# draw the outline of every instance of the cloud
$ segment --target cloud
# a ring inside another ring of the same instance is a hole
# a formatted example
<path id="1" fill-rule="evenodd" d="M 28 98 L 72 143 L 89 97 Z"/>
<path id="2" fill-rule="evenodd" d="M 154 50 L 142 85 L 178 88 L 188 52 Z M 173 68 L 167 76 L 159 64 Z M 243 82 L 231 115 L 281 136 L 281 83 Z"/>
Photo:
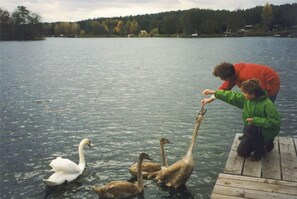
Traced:
<path id="1" fill-rule="evenodd" d="M 41 15 L 44 22 L 65 21 L 76 21 L 90 18 L 124 16 L 141 14 L 154 13 L 175 10 L 181 10 L 193 8 L 223 9 L 231 10 L 250 8 L 259 5 L 264 5 L 268 0 L 248 0 L 244 1 L 234 0 L 50 0 L 52 1 L 44 0 L 1 0 L 1 8 L 11 12 L 19 5 L 25 5 L 30 11 L 38 13 Z M 270 0 L 269 3 L 277 5 L 288 3 L 295 3 L 295 0 L 274 0 Z"/>

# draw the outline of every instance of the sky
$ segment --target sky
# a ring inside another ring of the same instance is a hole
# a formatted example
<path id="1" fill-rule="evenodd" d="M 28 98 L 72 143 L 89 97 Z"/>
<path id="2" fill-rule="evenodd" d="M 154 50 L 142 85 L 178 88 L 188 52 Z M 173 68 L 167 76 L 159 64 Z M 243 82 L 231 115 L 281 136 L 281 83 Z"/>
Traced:
<path id="1" fill-rule="evenodd" d="M 289 3 L 296 3 L 296 0 L 0 0 L 0 8 L 9 12 L 13 12 L 18 5 L 22 5 L 31 11 L 39 14 L 42 18 L 42 22 L 48 22 L 67 21 L 72 22 L 87 19 L 91 19 L 101 17 L 116 17 L 133 15 L 144 14 L 149 14 L 167 11 L 180 10 L 184 10 L 192 8 L 211 9 L 217 10 L 218 9 L 232 10 L 252 8 L 258 5 L 263 5 L 267 2 L 271 4 L 278 5 Z"/>

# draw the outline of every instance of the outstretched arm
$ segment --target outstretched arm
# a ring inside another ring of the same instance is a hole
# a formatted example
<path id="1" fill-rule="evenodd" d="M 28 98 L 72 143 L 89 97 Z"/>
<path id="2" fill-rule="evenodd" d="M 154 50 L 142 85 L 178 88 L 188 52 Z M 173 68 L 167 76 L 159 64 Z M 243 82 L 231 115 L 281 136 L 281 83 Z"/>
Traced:
<path id="1" fill-rule="evenodd" d="M 216 99 L 215 95 L 214 97 L 215 91 L 207 89 L 205 89 L 202 93 L 202 95 L 212 95 L 210 98 L 204 99 L 201 101 L 201 105 L 204 106 L 208 103 L 210 103 Z"/>
<path id="2" fill-rule="evenodd" d="M 219 90 L 215 92 L 215 97 L 227 103 L 242 109 L 244 105 L 245 99 L 244 95 L 242 93 L 238 92 L 230 91 Z"/>

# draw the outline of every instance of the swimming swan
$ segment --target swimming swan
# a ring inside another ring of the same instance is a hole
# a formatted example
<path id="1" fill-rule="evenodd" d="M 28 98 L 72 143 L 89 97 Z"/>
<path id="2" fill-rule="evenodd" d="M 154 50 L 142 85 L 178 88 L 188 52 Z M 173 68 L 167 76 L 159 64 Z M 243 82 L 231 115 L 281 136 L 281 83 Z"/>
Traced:
<path id="1" fill-rule="evenodd" d="M 113 181 L 101 187 L 95 186 L 89 186 L 98 194 L 99 198 L 111 198 L 115 199 L 124 198 L 135 196 L 143 191 L 143 178 L 141 170 L 141 165 L 144 159 L 146 159 L 151 160 L 151 159 L 148 154 L 142 152 L 139 156 L 138 163 L 137 184 L 134 184 L 130 182 L 124 181 Z"/>
<path id="2" fill-rule="evenodd" d="M 66 159 L 59 157 L 51 161 L 50 165 L 52 168 L 52 170 L 50 170 L 55 172 L 47 179 L 43 179 L 43 182 L 48 186 L 54 186 L 63 184 L 65 182 L 69 183 L 70 182 L 77 178 L 78 176 L 82 174 L 85 168 L 85 160 L 83 150 L 84 145 L 87 145 L 91 147 L 91 141 L 87 139 L 84 139 L 80 142 L 79 147 L 79 163 L 78 165 L 72 161 L 68 159 Z"/>
<path id="3" fill-rule="evenodd" d="M 171 142 L 168 139 L 164 138 L 163 137 L 160 141 L 160 148 L 162 164 L 153 162 L 143 162 L 141 167 L 142 171 L 143 177 L 146 178 L 152 173 L 160 170 L 163 168 L 168 167 L 168 165 L 167 160 L 165 156 L 164 145 Z M 134 177 L 138 176 L 137 175 L 137 163 L 136 163 L 132 165 L 131 166 L 129 169 L 130 174 Z"/>
<path id="4" fill-rule="evenodd" d="M 202 121 L 202 119 L 206 111 L 203 107 L 202 107 L 196 118 L 196 124 L 194 129 L 190 145 L 186 155 L 180 160 L 166 168 L 154 173 L 150 176 L 148 177 L 153 177 L 161 183 L 164 183 L 166 186 L 171 187 L 176 189 L 185 185 L 192 172 L 194 167 L 193 154 L 193 150 L 195 143 L 196 138 L 198 134 L 198 130 Z"/>

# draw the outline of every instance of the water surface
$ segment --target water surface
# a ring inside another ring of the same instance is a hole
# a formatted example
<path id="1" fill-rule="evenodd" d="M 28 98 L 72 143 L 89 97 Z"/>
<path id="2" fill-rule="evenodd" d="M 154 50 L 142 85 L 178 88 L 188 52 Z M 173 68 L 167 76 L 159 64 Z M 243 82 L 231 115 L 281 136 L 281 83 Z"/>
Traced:
<path id="1" fill-rule="evenodd" d="M 131 178 L 127 170 L 141 152 L 148 152 L 156 161 L 160 160 L 158 143 L 160 138 L 167 137 L 173 144 L 166 147 L 169 163 L 173 163 L 185 154 L 189 144 L 197 112 L 200 108 L 201 91 L 206 88 L 215 89 L 222 83 L 211 75 L 214 66 L 222 61 L 237 62 L 243 61 L 266 64 L 278 71 L 281 78 L 281 90 L 276 101 L 277 106 L 283 117 L 281 135 L 286 136 L 296 136 L 297 130 L 296 108 L 297 104 L 297 56 L 297 40 L 292 38 L 223 38 L 201 39 L 153 38 L 70 39 L 50 38 L 44 41 L 24 42 L 0 42 L 0 106 L 1 110 L 0 123 L 1 162 L 0 166 L 1 198 L 97 198 L 95 193 L 87 189 L 87 185 L 101 185 L 112 180 L 127 180 Z M 157 198 L 209 198 L 218 174 L 222 172 L 235 134 L 242 130 L 241 111 L 218 100 L 209 105 L 196 142 L 195 153 L 195 167 L 192 175 L 187 184 L 187 190 L 176 192 L 161 188 L 151 181 L 145 181 L 146 187 L 143 195 L 144 199 Z M 87 137 L 92 140 L 94 147 L 85 149 L 87 167 L 84 173 L 78 180 L 53 190 L 47 190 L 42 180 L 50 175 L 49 162 L 59 155 L 78 162 L 77 146 L 81 139 Z"/>

